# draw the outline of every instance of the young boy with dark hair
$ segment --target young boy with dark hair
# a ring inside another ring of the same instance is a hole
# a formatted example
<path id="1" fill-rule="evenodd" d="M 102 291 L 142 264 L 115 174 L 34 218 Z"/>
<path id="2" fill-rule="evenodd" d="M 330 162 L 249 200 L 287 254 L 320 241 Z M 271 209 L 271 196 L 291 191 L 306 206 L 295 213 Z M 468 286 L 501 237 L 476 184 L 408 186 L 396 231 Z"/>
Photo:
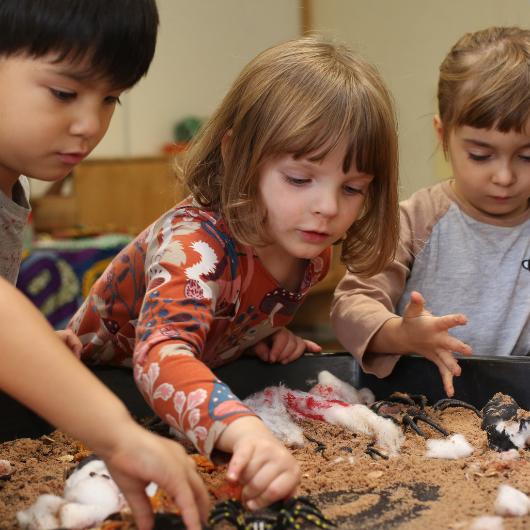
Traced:
<path id="1" fill-rule="evenodd" d="M 0 10 L 0 275 L 15 284 L 21 260 L 23 230 L 30 212 L 27 177 L 50 182 L 61 180 L 94 149 L 106 132 L 120 95 L 146 74 L 154 54 L 158 25 L 156 0 L 1 0 Z M 151 529 L 153 517 L 144 489 L 150 480 L 167 489 L 181 510 L 188 529 L 198 530 L 208 510 L 207 492 L 187 455 L 177 443 L 161 439 L 136 425 L 121 403 L 76 360 L 59 341 L 45 321 L 24 297 L 0 278 L 0 317 L 3 343 L 0 358 L 0 387 L 60 427 L 83 440 L 105 459 L 112 474 L 129 502 L 140 530 Z M 75 351 L 76 345 L 64 334 L 61 339 Z"/>

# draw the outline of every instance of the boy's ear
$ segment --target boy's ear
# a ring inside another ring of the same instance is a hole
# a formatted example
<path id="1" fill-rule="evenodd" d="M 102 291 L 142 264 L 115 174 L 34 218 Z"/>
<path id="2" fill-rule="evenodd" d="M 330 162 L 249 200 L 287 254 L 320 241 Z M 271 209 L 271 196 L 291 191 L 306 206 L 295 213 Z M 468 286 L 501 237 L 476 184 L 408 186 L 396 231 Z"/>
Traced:
<path id="1" fill-rule="evenodd" d="M 440 116 L 436 114 L 433 119 L 433 124 L 437 138 L 441 146 L 444 144 L 444 134 L 443 125 Z"/>
<path id="2" fill-rule="evenodd" d="M 224 135 L 221 141 L 221 154 L 224 162 L 226 159 L 228 151 L 232 137 L 232 131 L 230 128 Z"/>

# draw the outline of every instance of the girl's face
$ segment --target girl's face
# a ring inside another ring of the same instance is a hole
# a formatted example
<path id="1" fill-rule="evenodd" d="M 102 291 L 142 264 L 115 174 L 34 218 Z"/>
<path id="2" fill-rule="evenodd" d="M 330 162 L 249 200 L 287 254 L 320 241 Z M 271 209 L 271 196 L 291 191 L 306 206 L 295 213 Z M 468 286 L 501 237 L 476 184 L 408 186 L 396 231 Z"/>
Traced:
<path id="1" fill-rule="evenodd" d="M 453 171 L 455 190 L 460 197 L 481 212 L 495 219 L 508 220 L 515 218 L 527 209 L 530 196 L 530 134 L 512 131 L 504 133 L 497 130 L 479 129 L 468 126 L 462 126 L 451 131 L 448 141 L 448 151 Z"/>
<path id="2" fill-rule="evenodd" d="M 361 212 L 367 191 L 373 176 L 358 172 L 353 162 L 347 174 L 342 171 L 346 145 L 344 140 L 322 160 L 314 161 L 308 157 L 296 159 L 291 155 L 286 155 L 270 160 L 263 165 L 259 174 L 259 189 L 261 199 L 266 209 L 266 226 L 267 232 L 273 243 L 260 251 L 278 263 L 285 263 L 287 268 L 295 260 L 313 258 L 342 237 Z"/>

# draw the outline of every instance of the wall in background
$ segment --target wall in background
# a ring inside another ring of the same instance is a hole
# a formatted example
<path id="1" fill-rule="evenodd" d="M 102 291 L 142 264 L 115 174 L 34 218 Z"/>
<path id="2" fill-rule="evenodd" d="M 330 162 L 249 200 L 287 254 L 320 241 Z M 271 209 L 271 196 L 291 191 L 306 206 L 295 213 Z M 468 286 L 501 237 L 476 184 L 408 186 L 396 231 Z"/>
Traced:
<path id="1" fill-rule="evenodd" d="M 203 0 L 199 1 L 179 0 L 157 0 L 161 20 L 155 57 L 147 76 L 125 96 L 122 108 L 118 110 L 107 136 L 93 153 L 93 157 L 124 156 L 141 156 L 158 154 L 163 143 L 172 140 L 172 130 L 176 121 L 189 115 L 208 116 L 215 108 L 243 66 L 260 51 L 280 41 L 298 37 L 300 29 L 298 0 L 221 0 Z"/>
<path id="2" fill-rule="evenodd" d="M 466 32 L 473 31 L 494 25 L 517 25 L 530 28 L 530 0 L 446 0 L 439 2 L 432 0 L 307 0 L 311 10 L 311 24 L 314 29 L 327 35 L 337 37 L 359 52 L 378 67 L 393 93 L 396 100 L 400 131 L 400 162 L 402 197 L 407 197 L 414 191 L 434 182 L 448 173 L 442 155 L 438 152 L 432 126 L 432 120 L 437 108 L 436 97 L 438 70 L 439 64 L 456 40 Z"/>

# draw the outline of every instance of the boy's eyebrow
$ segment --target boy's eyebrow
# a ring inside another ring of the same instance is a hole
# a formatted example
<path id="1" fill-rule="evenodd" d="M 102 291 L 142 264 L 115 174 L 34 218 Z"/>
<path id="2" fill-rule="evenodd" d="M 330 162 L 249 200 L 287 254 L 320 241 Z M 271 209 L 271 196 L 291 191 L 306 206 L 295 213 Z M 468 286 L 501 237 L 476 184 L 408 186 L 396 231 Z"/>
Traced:
<path id="1" fill-rule="evenodd" d="M 59 76 L 66 77 L 78 82 L 82 82 L 94 76 L 93 72 L 87 69 L 77 68 L 77 69 L 73 66 L 60 66 L 52 62 L 49 66 L 48 70 L 52 73 Z"/>

